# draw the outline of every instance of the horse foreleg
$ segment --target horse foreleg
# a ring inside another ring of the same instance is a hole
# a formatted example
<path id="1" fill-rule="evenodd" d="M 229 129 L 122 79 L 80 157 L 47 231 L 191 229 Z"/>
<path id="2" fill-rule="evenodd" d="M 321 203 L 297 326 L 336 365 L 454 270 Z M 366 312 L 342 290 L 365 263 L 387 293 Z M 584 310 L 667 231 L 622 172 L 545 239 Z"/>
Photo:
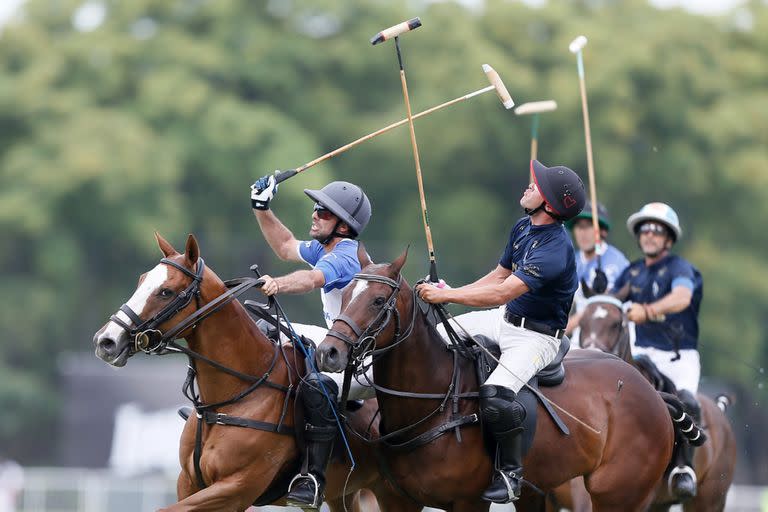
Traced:
<path id="1" fill-rule="evenodd" d="M 345 510 L 350 510 L 353 512 L 380 512 L 376 496 L 369 489 L 361 489 L 353 494 L 346 497 L 342 497 L 332 500 L 328 500 L 325 502 L 328 506 L 331 512 L 345 512 Z M 349 508 L 345 508 L 345 498 Z"/>
<path id="2" fill-rule="evenodd" d="M 254 492 L 250 492 L 245 488 L 243 478 L 223 480 L 218 481 L 206 488 L 188 496 L 177 503 L 161 509 L 157 512 L 240 512 L 246 510 L 253 502 L 258 495 Z M 183 482 L 181 476 L 177 486 L 180 491 L 188 489 L 189 483 Z"/>

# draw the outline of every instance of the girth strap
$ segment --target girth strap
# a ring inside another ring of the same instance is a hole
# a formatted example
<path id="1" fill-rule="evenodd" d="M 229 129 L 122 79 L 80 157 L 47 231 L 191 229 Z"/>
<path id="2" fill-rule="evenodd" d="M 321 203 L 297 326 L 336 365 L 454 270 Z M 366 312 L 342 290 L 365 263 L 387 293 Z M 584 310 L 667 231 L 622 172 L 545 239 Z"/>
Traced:
<path id="1" fill-rule="evenodd" d="M 384 441 L 387 447 L 398 450 L 409 450 L 431 442 L 452 429 L 465 425 L 478 423 L 479 419 L 478 414 L 474 413 L 470 415 L 457 418 L 447 422 L 402 443 L 393 443 Z"/>

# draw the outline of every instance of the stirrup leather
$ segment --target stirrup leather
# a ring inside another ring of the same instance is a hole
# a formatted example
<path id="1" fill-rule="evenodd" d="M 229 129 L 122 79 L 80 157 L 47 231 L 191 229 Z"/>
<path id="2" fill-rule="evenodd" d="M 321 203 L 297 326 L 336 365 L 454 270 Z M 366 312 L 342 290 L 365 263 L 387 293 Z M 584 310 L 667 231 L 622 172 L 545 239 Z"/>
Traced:
<path id="1" fill-rule="evenodd" d="M 514 493 L 514 487 L 511 482 L 509 478 L 513 478 L 519 481 L 520 477 L 516 473 L 512 472 L 508 474 L 504 471 L 500 469 L 496 469 L 497 472 L 501 477 L 507 489 L 508 497 L 508 502 L 517 500 L 520 497 Z"/>
<path id="2" fill-rule="evenodd" d="M 673 482 L 675 476 L 679 475 L 688 474 L 692 479 L 694 486 L 698 484 L 696 475 L 694 471 L 691 467 L 687 466 L 676 466 L 670 473 L 668 480 L 668 490 L 670 494 L 674 495 Z"/>
<path id="3" fill-rule="evenodd" d="M 290 482 L 288 488 L 289 494 L 295 482 L 304 479 L 310 479 L 314 485 L 314 492 L 313 499 L 311 504 L 307 504 L 303 502 L 300 503 L 287 499 L 287 506 L 295 506 L 319 509 L 322 503 L 322 499 L 319 495 L 319 484 L 317 478 L 311 473 L 305 473 L 307 474 L 298 473 Z"/>

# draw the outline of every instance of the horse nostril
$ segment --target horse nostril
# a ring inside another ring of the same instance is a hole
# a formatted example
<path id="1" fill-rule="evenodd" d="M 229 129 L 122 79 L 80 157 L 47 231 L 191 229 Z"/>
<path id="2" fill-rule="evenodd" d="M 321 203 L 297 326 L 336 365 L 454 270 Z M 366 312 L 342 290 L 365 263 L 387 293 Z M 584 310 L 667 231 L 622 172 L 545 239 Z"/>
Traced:
<path id="1" fill-rule="evenodd" d="M 326 352 L 326 358 L 329 363 L 334 364 L 338 362 L 339 357 L 339 353 L 338 349 L 334 347 L 330 347 Z"/>
<path id="2" fill-rule="evenodd" d="M 98 340 L 97 345 L 100 348 L 106 353 L 109 354 L 113 353 L 116 349 L 117 344 L 114 340 L 108 337 L 105 337 Z"/>

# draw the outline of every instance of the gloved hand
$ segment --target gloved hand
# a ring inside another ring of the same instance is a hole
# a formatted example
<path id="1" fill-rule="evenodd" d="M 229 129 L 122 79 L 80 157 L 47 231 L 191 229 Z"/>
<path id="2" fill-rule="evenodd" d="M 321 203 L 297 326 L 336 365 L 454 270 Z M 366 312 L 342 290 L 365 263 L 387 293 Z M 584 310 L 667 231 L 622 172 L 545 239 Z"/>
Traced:
<path id="1" fill-rule="evenodd" d="M 259 210 L 268 210 L 270 201 L 274 198 L 278 188 L 278 184 L 276 184 L 274 175 L 267 175 L 258 179 L 251 187 L 251 203 L 253 208 Z"/>

